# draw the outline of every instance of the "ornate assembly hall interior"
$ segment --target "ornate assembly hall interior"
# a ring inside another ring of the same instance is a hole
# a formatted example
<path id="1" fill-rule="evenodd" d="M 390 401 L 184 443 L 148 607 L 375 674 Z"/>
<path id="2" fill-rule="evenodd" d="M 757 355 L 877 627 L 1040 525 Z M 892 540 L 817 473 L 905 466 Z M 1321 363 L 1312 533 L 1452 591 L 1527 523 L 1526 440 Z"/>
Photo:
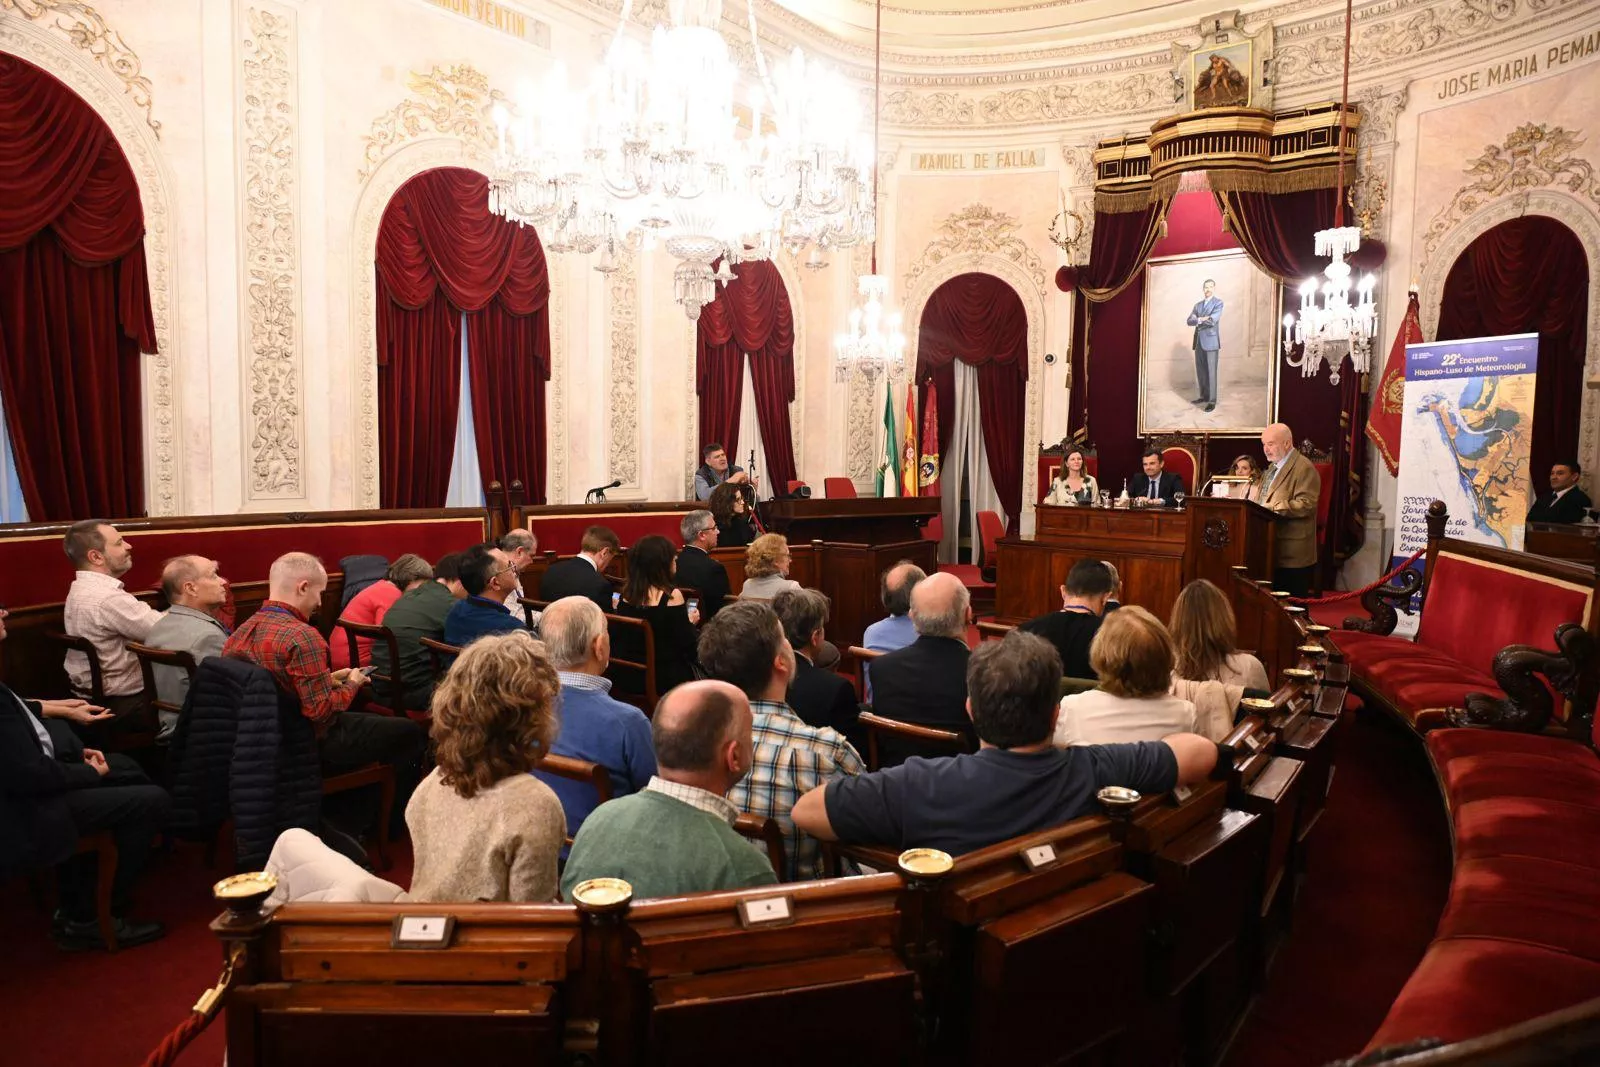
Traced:
<path id="1" fill-rule="evenodd" d="M 1077 1067 L 1523 1067 L 1600 1064 L 1600 577 L 1600 43 L 1600 0 L 601 0 L 0 0 L 0 928 L 7 1065 L 1073 1065 Z"/>

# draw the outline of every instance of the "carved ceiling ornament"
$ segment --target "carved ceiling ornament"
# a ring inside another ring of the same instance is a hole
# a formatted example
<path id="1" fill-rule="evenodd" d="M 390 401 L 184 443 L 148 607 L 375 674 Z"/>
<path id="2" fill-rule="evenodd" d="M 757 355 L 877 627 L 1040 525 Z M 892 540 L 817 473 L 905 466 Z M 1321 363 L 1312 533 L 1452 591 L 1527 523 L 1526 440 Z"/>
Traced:
<path id="1" fill-rule="evenodd" d="M 1580 135 L 1557 125 L 1526 123 L 1515 130 L 1500 144 L 1486 145 L 1481 155 L 1469 161 L 1464 171 L 1469 180 L 1434 217 L 1424 235 L 1422 263 L 1428 263 L 1442 239 L 1463 219 L 1500 197 L 1542 188 L 1559 187 L 1592 204 L 1594 210 L 1600 211 L 1600 187 L 1593 164 L 1576 153 L 1584 141 Z"/>
<path id="2" fill-rule="evenodd" d="M 939 224 L 937 234 L 906 273 L 904 285 L 909 291 L 918 279 L 953 256 L 974 255 L 996 255 L 1009 260 L 1021 268 L 1041 291 L 1044 286 L 1045 272 L 1040 258 L 1017 233 L 1021 225 L 1016 218 L 978 203 L 974 203 L 951 215 Z M 907 318 L 908 328 L 916 324 Z"/>
<path id="3" fill-rule="evenodd" d="M 161 123 L 153 117 L 153 89 L 151 81 L 141 73 L 142 65 L 138 56 L 95 8 L 79 0 L 0 0 L 0 12 L 13 11 L 30 20 L 41 21 L 54 15 L 53 28 L 66 36 L 73 44 L 87 53 L 120 82 L 134 106 L 143 112 L 150 129 L 160 136 Z"/>
<path id="4" fill-rule="evenodd" d="M 412 71 L 406 82 L 413 95 L 374 120 L 364 142 L 363 166 L 358 175 L 358 181 L 366 182 L 384 158 L 401 145 L 413 139 L 432 134 L 454 137 L 486 153 L 492 150 L 498 133 L 492 117 L 493 107 L 500 102 L 515 111 L 505 94 L 489 85 L 487 76 L 466 62 L 445 67 L 435 66 L 427 72 Z"/>
<path id="5" fill-rule="evenodd" d="M 1402 82 L 1396 88 L 1390 89 L 1380 85 L 1372 85 L 1358 92 L 1356 96 L 1362 117 L 1362 139 L 1365 146 L 1370 147 L 1396 141 L 1398 120 L 1409 103 L 1409 83 Z"/>

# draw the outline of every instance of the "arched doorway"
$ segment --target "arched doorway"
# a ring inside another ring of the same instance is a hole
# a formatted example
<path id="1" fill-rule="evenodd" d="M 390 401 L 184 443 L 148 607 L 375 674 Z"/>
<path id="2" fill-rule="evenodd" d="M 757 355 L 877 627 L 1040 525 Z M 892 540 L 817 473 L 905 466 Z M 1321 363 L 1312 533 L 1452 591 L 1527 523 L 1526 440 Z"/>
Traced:
<path id="1" fill-rule="evenodd" d="M 473 170 L 448 166 L 421 172 L 399 188 L 384 211 L 376 245 L 377 332 L 381 507 L 439 507 L 447 501 L 457 448 L 463 390 L 468 392 L 478 484 L 523 482 L 529 501 L 545 503 L 546 431 L 545 387 L 550 378 L 549 276 L 542 247 L 534 228 L 512 224 L 487 210 L 487 178 Z"/>
<path id="2" fill-rule="evenodd" d="M 141 354 L 157 351 L 144 250 L 144 216 L 137 180 L 112 131 L 88 104 L 50 74 L 8 53 L 0 55 L 0 209 L 0 388 L 18 489 L 32 521 L 60 521 L 92 515 L 127 517 L 145 514 Z"/>
<path id="3" fill-rule="evenodd" d="M 930 294 L 918 324 L 918 351 L 915 378 L 921 392 L 919 410 L 935 404 L 941 462 L 940 485 L 945 534 L 940 547 L 940 560 L 954 562 L 963 533 L 971 546 L 982 544 L 976 517 L 983 510 L 999 511 L 1009 534 L 1019 533 L 1022 508 L 1024 418 L 1028 372 L 1028 317 L 1020 296 L 1009 284 L 992 274 L 973 272 L 949 278 Z"/>
<path id="4" fill-rule="evenodd" d="M 1437 339 L 1446 340 L 1536 332 L 1540 335 L 1535 398 L 1531 466 L 1535 492 L 1543 494 L 1551 463 L 1578 457 L 1589 310 L 1589 271 L 1587 254 L 1578 236 L 1562 222 L 1544 215 L 1526 215 L 1503 222 L 1480 234 L 1452 263 L 1444 285 Z"/>

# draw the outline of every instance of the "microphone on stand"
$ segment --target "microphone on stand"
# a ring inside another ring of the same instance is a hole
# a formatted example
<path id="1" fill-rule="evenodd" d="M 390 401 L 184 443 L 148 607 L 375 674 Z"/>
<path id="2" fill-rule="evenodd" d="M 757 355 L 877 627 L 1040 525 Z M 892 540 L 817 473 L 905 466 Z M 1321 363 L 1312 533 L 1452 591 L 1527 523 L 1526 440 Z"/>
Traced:
<path id="1" fill-rule="evenodd" d="M 757 477 L 754 448 L 752 447 L 749 453 L 747 472 L 748 480 L 747 484 L 749 491 L 749 506 L 752 522 L 758 533 L 766 533 L 757 508 L 757 495 L 755 483 Z"/>
<path id="2" fill-rule="evenodd" d="M 623 483 L 619 478 L 604 486 L 594 488 L 586 492 L 585 503 L 600 503 L 606 500 L 605 494 L 607 490 L 620 487 Z"/>

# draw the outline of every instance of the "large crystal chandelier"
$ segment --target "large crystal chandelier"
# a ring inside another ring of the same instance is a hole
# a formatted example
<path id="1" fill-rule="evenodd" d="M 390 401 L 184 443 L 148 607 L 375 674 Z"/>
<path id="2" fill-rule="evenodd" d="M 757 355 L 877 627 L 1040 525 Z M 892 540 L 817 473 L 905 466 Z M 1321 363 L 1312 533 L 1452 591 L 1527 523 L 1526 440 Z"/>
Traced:
<path id="1" fill-rule="evenodd" d="M 1347 353 L 1357 374 L 1365 374 L 1369 370 L 1372 340 L 1378 327 L 1373 295 L 1375 276 L 1366 273 L 1357 286 L 1358 303 L 1350 303 L 1352 269 L 1346 261 L 1360 246 L 1361 228 L 1344 225 L 1344 182 L 1348 105 L 1349 60 L 1354 0 L 1347 0 L 1334 227 L 1315 233 L 1315 254 L 1332 257 L 1324 272 L 1325 280 L 1307 279 L 1300 287 L 1301 305 L 1298 315 L 1286 314 L 1283 321 L 1283 341 L 1286 354 L 1295 344 L 1303 347 L 1299 361 L 1286 355 L 1287 362 L 1308 378 L 1318 374 L 1324 361 L 1330 366 L 1330 384 L 1340 384 L 1342 361 Z"/>
<path id="2" fill-rule="evenodd" d="M 835 343 L 835 378 L 841 382 L 857 371 L 872 380 L 882 373 L 897 374 L 904 368 L 906 339 L 901 328 L 901 315 L 886 306 L 889 294 L 889 278 L 878 273 L 876 253 L 876 228 L 873 224 L 870 273 L 857 279 L 861 304 L 850 311 L 847 331 L 837 335 Z M 877 0 L 875 20 L 875 64 L 874 75 L 871 197 L 875 208 L 878 188 L 878 164 L 876 156 L 881 72 L 881 0 Z"/>

